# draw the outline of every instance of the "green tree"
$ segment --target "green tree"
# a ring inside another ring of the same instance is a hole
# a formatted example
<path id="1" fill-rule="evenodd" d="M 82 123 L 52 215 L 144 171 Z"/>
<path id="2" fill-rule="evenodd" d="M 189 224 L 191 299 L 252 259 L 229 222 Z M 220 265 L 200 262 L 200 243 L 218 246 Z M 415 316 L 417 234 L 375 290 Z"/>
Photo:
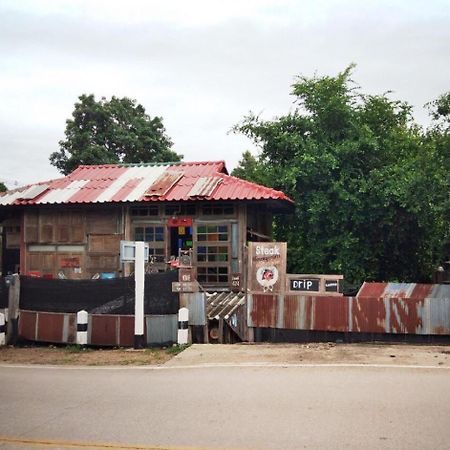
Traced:
<path id="1" fill-rule="evenodd" d="M 242 179 L 255 182 L 261 184 L 265 184 L 265 180 L 264 173 L 261 169 L 261 165 L 256 157 L 252 155 L 251 151 L 245 151 L 242 156 L 241 160 L 239 161 L 238 165 L 231 173 L 231 175 L 236 177 Z"/>
<path id="2" fill-rule="evenodd" d="M 0 182 L 0 192 L 6 192 L 8 190 L 6 186 L 3 182 Z"/>
<path id="3" fill-rule="evenodd" d="M 143 106 L 128 98 L 117 98 L 113 96 L 110 101 L 104 98 L 96 102 L 94 95 L 81 95 L 75 106 L 71 119 L 66 120 L 65 139 L 59 142 L 60 150 L 50 155 L 50 161 L 62 174 L 68 174 L 80 164 L 134 163 L 159 162 L 179 161 L 182 156 L 171 150 L 172 143 L 166 132 L 160 117 L 151 118 L 145 111 Z"/>
<path id="4" fill-rule="evenodd" d="M 445 140 L 441 125 L 425 134 L 412 120 L 410 104 L 390 99 L 388 95 L 364 95 L 351 79 L 352 65 L 345 70 L 334 77 L 298 77 L 292 87 L 296 109 L 288 115 L 265 121 L 252 114 L 234 128 L 252 139 L 261 149 L 253 178 L 257 179 L 264 171 L 266 183 L 285 192 L 296 202 L 296 214 L 277 218 L 275 238 L 288 241 L 289 270 L 298 273 L 343 273 L 349 282 L 359 283 L 365 279 L 415 281 L 428 280 L 442 253 L 442 247 L 448 238 L 448 216 L 445 220 L 445 204 L 448 200 L 448 175 L 441 170 L 449 161 L 449 156 L 444 156 Z M 241 164 L 236 171 L 245 170 L 245 164 Z"/>

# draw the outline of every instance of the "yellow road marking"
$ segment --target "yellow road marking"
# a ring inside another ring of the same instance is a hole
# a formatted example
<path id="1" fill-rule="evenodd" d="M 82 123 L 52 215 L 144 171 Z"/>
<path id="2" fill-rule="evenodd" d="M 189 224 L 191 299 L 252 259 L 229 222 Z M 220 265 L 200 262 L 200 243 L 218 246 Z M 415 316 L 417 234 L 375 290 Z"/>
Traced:
<path id="1" fill-rule="evenodd" d="M 200 447 L 172 446 L 144 445 L 123 444 L 117 443 L 103 443 L 93 442 L 73 441 L 59 440 L 37 439 L 18 438 L 0 435 L 0 444 L 11 444 L 32 447 L 57 448 L 62 449 L 66 448 L 97 449 L 117 449 L 140 450 L 212 450 L 212 448 Z M 221 449 L 215 448 L 213 450 L 220 450 Z"/>

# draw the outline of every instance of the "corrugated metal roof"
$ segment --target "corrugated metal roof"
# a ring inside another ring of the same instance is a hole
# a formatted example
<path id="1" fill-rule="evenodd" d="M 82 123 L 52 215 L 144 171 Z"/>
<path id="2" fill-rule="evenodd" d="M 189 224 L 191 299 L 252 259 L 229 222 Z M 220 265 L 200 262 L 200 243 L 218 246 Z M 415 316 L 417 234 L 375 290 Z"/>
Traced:
<path id="1" fill-rule="evenodd" d="M 222 318 L 226 320 L 241 306 L 245 304 L 245 300 L 246 298 L 245 293 L 224 292 L 218 293 L 216 292 L 211 295 L 207 296 L 206 301 L 207 317 L 209 320 Z"/>
<path id="2" fill-rule="evenodd" d="M 169 201 L 188 201 L 200 197 L 204 200 L 278 200 L 291 203 L 293 202 L 282 192 L 233 177 L 228 175 L 224 161 L 214 161 L 210 162 L 193 162 L 170 164 L 142 164 L 138 165 L 116 164 L 78 167 L 75 171 L 63 178 L 20 188 L 0 195 L 0 205 L 60 204 Z"/>
<path id="3" fill-rule="evenodd" d="M 222 181 L 221 177 L 215 176 L 217 177 L 201 177 L 197 179 L 194 185 L 191 189 L 188 194 L 189 197 L 207 197 L 211 196 L 215 189 Z"/>
<path id="4" fill-rule="evenodd" d="M 365 282 L 358 292 L 357 297 L 374 298 L 408 298 L 412 299 L 439 298 L 450 298 L 450 285 L 425 284 L 413 283 L 379 283 Z"/>

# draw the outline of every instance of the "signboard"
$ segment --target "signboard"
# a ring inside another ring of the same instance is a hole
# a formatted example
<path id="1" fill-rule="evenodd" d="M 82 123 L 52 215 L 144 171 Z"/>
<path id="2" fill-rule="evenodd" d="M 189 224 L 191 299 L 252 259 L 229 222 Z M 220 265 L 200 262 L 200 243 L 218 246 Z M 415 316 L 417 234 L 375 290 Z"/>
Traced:
<path id="1" fill-rule="evenodd" d="M 310 295 L 343 296 L 339 288 L 343 275 L 319 274 L 286 274 L 286 288 L 288 294 L 299 294 L 301 295 L 305 294 Z"/>
<path id="2" fill-rule="evenodd" d="M 325 291 L 328 292 L 339 292 L 339 281 L 337 280 L 325 280 Z"/>
<path id="3" fill-rule="evenodd" d="M 260 292 L 277 294 L 284 292 L 285 286 L 286 264 L 286 258 L 287 244 L 280 242 L 249 242 L 249 249 L 250 261 L 249 268 L 249 285 L 251 292 Z"/>
<path id="4" fill-rule="evenodd" d="M 290 290 L 293 291 L 315 292 L 319 292 L 320 290 L 320 279 L 315 279 L 307 278 L 303 279 L 299 278 L 298 279 L 292 278 L 288 281 L 290 281 Z"/>
<path id="5" fill-rule="evenodd" d="M 128 241 L 120 240 L 120 262 L 134 262 L 135 258 L 136 242 L 134 241 Z M 149 260 L 149 246 L 146 242 L 144 245 L 144 260 L 147 261 Z"/>
<path id="6" fill-rule="evenodd" d="M 194 281 L 192 282 L 172 282 L 172 292 L 184 293 L 193 292 L 198 292 L 199 290 L 198 282 Z"/>
<path id="7" fill-rule="evenodd" d="M 241 274 L 239 273 L 233 273 L 231 276 L 231 290 L 234 292 L 239 292 L 241 287 Z"/>

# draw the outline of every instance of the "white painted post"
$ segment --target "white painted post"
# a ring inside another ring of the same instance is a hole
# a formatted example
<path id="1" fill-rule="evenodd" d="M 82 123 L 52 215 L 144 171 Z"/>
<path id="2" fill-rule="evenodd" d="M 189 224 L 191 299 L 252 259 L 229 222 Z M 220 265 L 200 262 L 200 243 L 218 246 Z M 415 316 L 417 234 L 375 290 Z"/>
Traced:
<path id="1" fill-rule="evenodd" d="M 188 333 L 189 329 L 188 326 L 189 312 L 188 308 L 183 307 L 179 309 L 178 318 L 178 335 L 177 340 L 179 345 L 184 345 L 188 343 Z"/>
<path id="2" fill-rule="evenodd" d="M 1 346 L 5 345 L 6 341 L 5 332 L 6 332 L 5 319 L 5 315 L 2 313 L 0 313 L 0 346 Z"/>
<path id="3" fill-rule="evenodd" d="M 135 311 L 134 346 L 135 349 L 143 348 L 145 346 L 144 335 L 144 294 L 145 272 L 145 260 L 144 256 L 145 250 L 145 243 L 137 241 L 135 249 Z"/>
<path id="4" fill-rule="evenodd" d="M 88 341 L 88 312 L 84 310 L 80 310 L 82 311 L 77 312 L 77 336 L 76 341 L 78 345 L 87 345 Z"/>

